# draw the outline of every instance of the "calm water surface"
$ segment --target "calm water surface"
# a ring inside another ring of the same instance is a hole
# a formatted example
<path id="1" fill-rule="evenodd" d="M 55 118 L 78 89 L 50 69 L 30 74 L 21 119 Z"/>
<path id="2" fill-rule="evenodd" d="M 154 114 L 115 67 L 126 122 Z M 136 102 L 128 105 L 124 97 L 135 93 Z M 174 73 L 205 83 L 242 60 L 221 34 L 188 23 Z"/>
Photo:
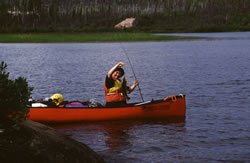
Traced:
<path id="1" fill-rule="evenodd" d="M 108 162 L 250 162 L 250 32 L 240 32 L 236 33 L 193 34 L 196 35 L 210 37 L 209 39 L 189 41 L 153 42 L 117 43 L 76 43 L 54 44 L 0 44 L 0 60 L 6 61 L 12 78 L 20 76 L 25 76 L 34 90 L 32 95 L 34 99 L 48 97 L 57 92 L 62 93 L 66 100 L 79 100 L 84 101 L 92 98 L 104 104 L 104 97 L 103 84 L 106 73 L 113 65 L 120 61 L 127 63 L 125 70 L 129 83 L 134 82 L 133 74 L 121 47 L 124 47 L 133 65 L 136 75 L 139 80 L 144 100 L 160 99 L 169 95 L 182 93 L 186 95 L 187 105 L 186 122 L 171 123 L 163 121 L 152 122 L 146 121 L 123 121 L 103 122 L 61 126 L 56 126 L 57 130 L 75 139 L 88 145 L 103 157 Z M 137 88 L 131 95 L 131 102 L 142 101 Z"/>

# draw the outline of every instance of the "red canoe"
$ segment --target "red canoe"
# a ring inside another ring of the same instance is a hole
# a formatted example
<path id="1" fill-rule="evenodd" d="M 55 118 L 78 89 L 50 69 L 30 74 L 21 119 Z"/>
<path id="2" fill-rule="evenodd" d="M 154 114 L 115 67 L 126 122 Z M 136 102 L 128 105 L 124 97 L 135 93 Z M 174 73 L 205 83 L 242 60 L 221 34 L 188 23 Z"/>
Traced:
<path id="1" fill-rule="evenodd" d="M 171 96 L 166 98 L 162 100 L 143 102 L 143 103 L 130 104 L 126 107 L 110 108 L 105 107 L 99 108 L 92 107 L 84 108 L 59 108 L 37 107 L 30 107 L 29 118 L 31 120 L 47 123 L 60 123 L 92 121 L 98 121 L 117 120 L 140 119 L 157 119 L 180 118 L 185 118 L 186 107 L 185 100 L 185 96 L 181 95 L 176 96 Z"/>

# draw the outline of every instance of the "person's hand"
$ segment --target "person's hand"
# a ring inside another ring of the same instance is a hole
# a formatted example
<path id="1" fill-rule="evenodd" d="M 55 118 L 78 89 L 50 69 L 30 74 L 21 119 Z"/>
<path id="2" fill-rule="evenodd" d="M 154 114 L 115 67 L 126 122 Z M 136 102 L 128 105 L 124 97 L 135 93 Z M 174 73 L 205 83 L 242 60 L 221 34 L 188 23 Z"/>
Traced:
<path id="1" fill-rule="evenodd" d="M 137 85 L 139 85 L 139 81 L 137 80 L 135 80 L 133 84 L 129 89 L 129 93 L 130 93 L 134 90 Z"/>
<path id="2" fill-rule="evenodd" d="M 121 62 L 120 61 L 117 65 L 117 67 L 121 67 L 125 66 L 125 63 Z"/>
<path id="3" fill-rule="evenodd" d="M 135 80 L 134 83 L 135 86 L 139 85 L 139 81 L 137 80 Z"/>

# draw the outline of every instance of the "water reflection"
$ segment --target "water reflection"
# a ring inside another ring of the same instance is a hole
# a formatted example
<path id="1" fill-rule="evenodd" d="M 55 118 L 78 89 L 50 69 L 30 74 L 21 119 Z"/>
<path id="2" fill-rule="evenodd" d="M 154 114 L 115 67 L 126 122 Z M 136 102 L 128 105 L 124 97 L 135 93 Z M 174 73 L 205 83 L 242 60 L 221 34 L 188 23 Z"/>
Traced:
<path id="1" fill-rule="evenodd" d="M 100 140 L 106 142 L 99 147 L 100 151 L 104 150 L 113 151 L 119 151 L 122 149 L 127 148 L 131 146 L 131 137 L 130 133 L 135 129 L 139 128 L 143 128 L 145 127 L 149 129 L 149 133 L 151 127 L 161 127 L 165 126 L 166 130 L 161 132 L 163 134 L 171 134 L 174 132 L 185 132 L 185 119 L 184 118 L 180 119 L 156 120 L 137 120 L 109 121 L 89 123 L 69 124 L 57 125 L 59 124 L 50 125 L 55 128 L 59 131 L 70 136 L 75 139 L 90 146 L 91 146 Z M 137 133 L 136 136 L 140 136 Z M 173 126 L 175 127 L 170 127 Z"/>

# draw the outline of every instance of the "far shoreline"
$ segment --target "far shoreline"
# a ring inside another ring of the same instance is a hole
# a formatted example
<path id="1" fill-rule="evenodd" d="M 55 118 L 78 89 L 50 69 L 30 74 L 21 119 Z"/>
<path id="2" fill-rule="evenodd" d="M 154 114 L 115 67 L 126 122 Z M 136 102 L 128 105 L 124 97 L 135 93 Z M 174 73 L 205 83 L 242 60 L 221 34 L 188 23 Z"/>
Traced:
<path id="1" fill-rule="evenodd" d="M 129 33 L 121 32 L 93 33 L 64 33 L 57 32 L 53 33 L 0 33 L 0 43 L 88 43 L 109 42 L 136 42 L 157 41 L 167 41 L 182 40 L 186 40 L 205 39 L 202 37 L 179 36 L 155 35 L 151 34 L 153 33 Z"/>

